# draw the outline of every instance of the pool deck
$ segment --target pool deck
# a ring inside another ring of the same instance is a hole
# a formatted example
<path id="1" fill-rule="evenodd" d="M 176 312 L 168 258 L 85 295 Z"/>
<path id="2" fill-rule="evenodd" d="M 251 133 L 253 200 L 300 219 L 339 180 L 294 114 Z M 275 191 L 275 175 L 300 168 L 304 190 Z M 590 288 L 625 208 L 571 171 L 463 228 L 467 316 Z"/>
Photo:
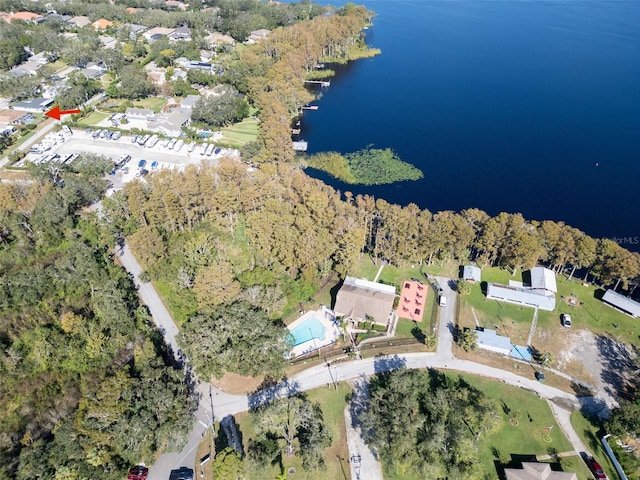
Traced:
<path id="1" fill-rule="evenodd" d="M 316 338 L 309 340 L 294 347 L 291 352 L 292 356 L 299 356 L 304 354 L 321 348 L 325 346 L 330 345 L 335 342 L 336 338 L 340 338 L 340 330 L 332 323 L 330 314 L 322 310 L 310 311 L 306 312 L 287 327 L 291 331 L 309 318 L 314 317 L 322 324 L 325 330 L 325 337 L 323 341 Z"/>

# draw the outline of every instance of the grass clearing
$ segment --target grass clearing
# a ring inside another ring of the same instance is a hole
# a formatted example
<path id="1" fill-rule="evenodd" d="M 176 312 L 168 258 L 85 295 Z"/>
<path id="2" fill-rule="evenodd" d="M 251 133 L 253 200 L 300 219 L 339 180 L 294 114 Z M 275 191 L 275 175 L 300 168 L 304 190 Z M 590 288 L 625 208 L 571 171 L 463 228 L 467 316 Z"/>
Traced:
<path id="1" fill-rule="evenodd" d="M 241 146 L 254 141 L 257 139 L 258 129 L 258 120 L 254 118 L 248 118 L 240 122 L 227 127 L 223 127 L 221 130 L 223 134 L 222 142 L 237 146 Z"/>
<path id="2" fill-rule="evenodd" d="M 325 450 L 324 456 L 326 469 L 305 472 L 302 468 L 302 459 L 297 456 L 283 456 L 283 467 L 285 472 L 292 467 L 297 471 L 291 478 L 310 480 L 323 480 L 327 479 L 340 480 L 349 480 L 348 452 L 344 416 L 344 409 L 346 405 L 345 396 L 351 392 L 351 387 L 341 382 L 337 389 L 331 388 L 322 388 L 306 392 L 309 400 L 320 403 L 322 409 L 325 426 L 329 429 L 331 436 L 331 446 Z M 255 433 L 251 424 L 249 412 L 236 415 L 236 421 L 239 425 L 243 440 L 243 444 L 246 452 L 249 444 L 249 440 L 255 438 Z M 278 464 L 261 468 L 254 467 L 247 469 L 247 478 L 258 480 L 275 478 L 281 472 Z"/>
<path id="3" fill-rule="evenodd" d="M 167 99 L 160 97 L 149 97 L 134 101 L 133 103 L 135 108 L 143 108 L 150 109 L 157 113 L 161 111 L 162 107 L 167 104 Z"/>
<path id="4" fill-rule="evenodd" d="M 109 114 L 96 111 L 92 111 L 89 115 L 78 120 L 78 124 L 82 125 L 91 126 L 97 126 L 101 122 L 106 119 L 111 115 Z"/>

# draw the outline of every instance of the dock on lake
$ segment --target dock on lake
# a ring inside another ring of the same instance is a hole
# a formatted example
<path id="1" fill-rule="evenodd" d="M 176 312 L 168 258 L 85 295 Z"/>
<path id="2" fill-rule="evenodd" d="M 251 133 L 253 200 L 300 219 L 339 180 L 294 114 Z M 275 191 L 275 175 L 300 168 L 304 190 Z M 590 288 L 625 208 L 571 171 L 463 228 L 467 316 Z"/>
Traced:
<path id="1" fill-rule="evenodd" d="M 296 141 L 292 142 L 294 150 L 300 152 L 306 152 L 307 150 L 308 145 L 307 141 L 301 140 L 303 141 Z"/>
<path id="2" fill-rule="evenodd" d="M 316 84 L 321 86 L 322 87 L 329 87 L 331 83 L 330 81 L 312 80 L 305 80 L 304 83 L 312 84 Z"/>
<path id="3" fill-rule="evenodd" d="M 302 107 L 303 110 L 318 110 L 319 106 L 317 105 L 307 105 Z"/>

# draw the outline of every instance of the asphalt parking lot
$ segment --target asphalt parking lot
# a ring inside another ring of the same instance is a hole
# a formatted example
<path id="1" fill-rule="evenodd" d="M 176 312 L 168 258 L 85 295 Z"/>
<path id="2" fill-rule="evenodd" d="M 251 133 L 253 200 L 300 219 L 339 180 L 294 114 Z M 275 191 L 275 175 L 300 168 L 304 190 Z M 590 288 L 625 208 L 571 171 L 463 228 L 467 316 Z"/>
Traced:
<path id="1" fill-rule="evenodd" d="M 56 154 L 63 158 L 71 154 L 93 153 L 117 160 L 127 154 L 132 157 L 128 165 L 130 169 L 137 168 L 138 162 L 142 159 L 146 160 L 148 169 L 152 162 L 157 162 L 156 169 L 181 169 L 188 165 L 197 164 L 203 161 L 210 161 L 217 162 L 222 156 L 239 156 L 238 151 L 233 149 L 220 149 L 219 153 L 206 157 L 200 154 L 202 150 L 199 145 L 193 152 L 189 152 L 189 143 L 185 144 L 179 151 L 171 150 L 163 146 L 164 141 L 158 141 L 155 146 L 149 148 L 131 142 L 132 136 L 123 136 L 117 140 L 112 140 L 101 138 L 94 139 L 92 135 L 93 131 L 86 131 L 74 128 L 72 136 L 64 135 L 60 133 L 50 133 L 41 143 L 48 143 L 51 148 L 43 153 L 30 153 L 25 157 L 24 162 L 38 162 L 43 156 Z"/>

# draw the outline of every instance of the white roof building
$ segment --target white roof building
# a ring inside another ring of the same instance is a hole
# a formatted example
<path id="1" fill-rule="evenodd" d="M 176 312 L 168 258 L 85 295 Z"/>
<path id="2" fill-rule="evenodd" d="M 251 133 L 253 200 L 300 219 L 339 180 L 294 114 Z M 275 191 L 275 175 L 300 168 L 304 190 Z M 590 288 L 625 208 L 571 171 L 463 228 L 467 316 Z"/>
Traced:
<path id="1" fill-rule="evenodd" d="M 467 265 L 463 267 L 463 280 L 476 283 L 481 283 L 481 270 L 479 267 L 472 265 Z"/>
<path id="2" fill-rule="evenodd" d="M 532 289 L 545 291 L 549 294 L 553 294 L 557 293 L 557 286 L 554 272 L 544 267 L 535 267 L 530 270 L 531 286 Z"/>
<path id="3" fill-rule="evenodd" d="M 637 302 L 627 297 L 612 290 L 607 290 L 603 296 L 602 301 L 612 307 L 634 318 L 640 317 L 640 303 Z"/>
<path id="4" fill-rule="evenodd" d="M 508 286 L 488 282 L 486 298 L 516 304 L 533 308 L 538 308 L 547 311 L 553 311 L 555 308 L 555 295 L 547 295 L 539 291 L 524 287 Z"/>

